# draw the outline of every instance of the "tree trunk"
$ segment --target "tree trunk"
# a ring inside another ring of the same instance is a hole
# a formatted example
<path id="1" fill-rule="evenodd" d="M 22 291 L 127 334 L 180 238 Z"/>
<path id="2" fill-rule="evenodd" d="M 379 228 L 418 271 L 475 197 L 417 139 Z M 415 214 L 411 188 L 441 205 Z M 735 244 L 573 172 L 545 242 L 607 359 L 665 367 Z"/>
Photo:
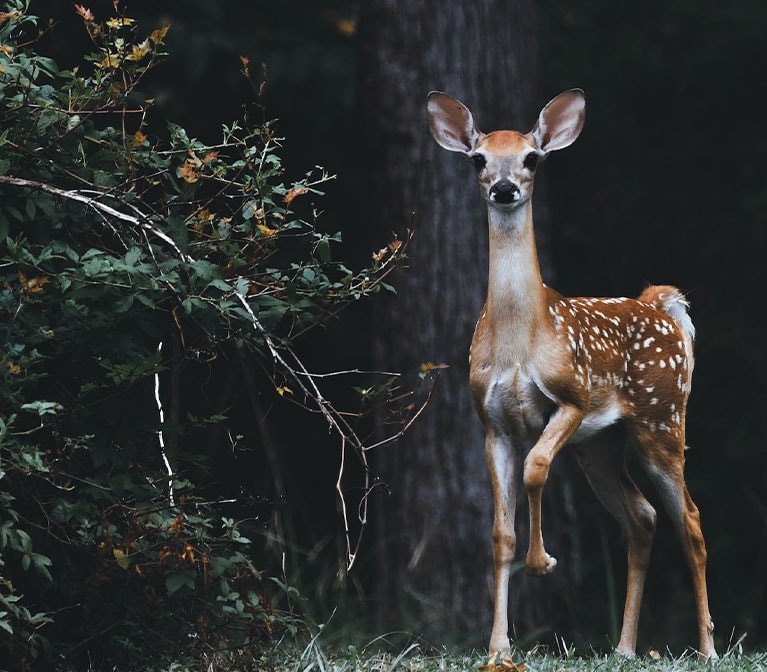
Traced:
<path id="1" fill-rule="evenodd" d="M 424 119 L 427 92 L 442 89 L 466 103 L 474 112 L 481 131 L 507 127 L 529 131 L 544 100 L 537 94 L 535 24 L 532 0 L 368 0 L 362 4 L 359 31 L 362 108 L 369 174 L 367 222 L 382 236 L 410 227 L 416 232 L 409 250 L 410 267 L 396 278 L 397 297 L 378 303 L 374 324 L 376 364 L 385 369 L 415 372 L 423 362 L 448 363 L 429 409 L 402 442 L 378 455 L 377 468 L 391 490 L 388 498 L 379 502 L 376 522 L 383 626 L 415 629 L 466 644 L 487 643 L 492 605 L 492 496 L 483 453 L 484 433 L 472 405 L 468 382 L 468 347 L 486 291 L 488 261 L 486 210 L 480 198 L 470 165 L 458 155 L 448 155 L 434 144 Z M 512 579 L 511 620 L 517 635 L 561 623 L 562 579 L 528 579 L 521 570 Z M 561 561 L 560 578 L 577 572 L 578 544 L 564 538 L 565 531 L 574 529 L 568 482 L 559 468 L 545 490 L 544 530 L 548 544 Z M 551 276 L 545 240 L 546 223 L 539 182 L 536 195 L 536 225 L 544 277 Z M 518 516 L 520 558 L 526 549 L 527 508 L 521 507 Z"/>

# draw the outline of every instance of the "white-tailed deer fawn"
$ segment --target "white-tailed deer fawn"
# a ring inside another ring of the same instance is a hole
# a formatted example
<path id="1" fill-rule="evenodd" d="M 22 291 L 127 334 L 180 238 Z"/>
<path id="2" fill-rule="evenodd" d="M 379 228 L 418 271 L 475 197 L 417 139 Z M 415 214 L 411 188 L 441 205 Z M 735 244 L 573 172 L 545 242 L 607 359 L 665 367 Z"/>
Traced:
<path id="1" fill-rule="evenodd" d="M 567 147 L 577 139 L 585 118 L 585 97 L 578 89 L 561 93 L 544 107 L 533 130 L 527 134 L 504 130 L 483 134 L 476 127 L 471 113 L 463 104 L 442 92 L 429 93 L 427 108 L 431 133 L 440 147 L 469 156 L 476 170 L 480 189 L 489 211 L 489 276 L 487 298 L 477 324 L 470 351 L 470 382 L 475 406 L 486 430 L 485 450 L 494 493 L 493 545 L 496 581 L 494 619 L 490 642 L 491 655 L 508 652 L 508 582 L 515 551 L 515 489 L 524 446 L 533 444 L 524 460 L 523 480 L 530 503 L 530 540 L 525 569 L 532 575 L 549 574 L 557 561 L 545 551 L 541 530 L 541 497 L 552 460 L 568 442 L 577 443 L 578 460 L 599 499 L 618 521 L 627 546 L 628 566 L 627 593 L 618 652 L 634 656 L 640 607 L 657 514 L 628 476 L 623 446 L 607 446 L 588 439 L 600 430 L 620 421 L 626 425 L 628 435 L 673 521 L 690 566 L 697 604 L 701 657 L 716 658 L 705 576 L 706 552 L 697 509 L 685 486 L 685 415 L 693 366 L 693 329 L 684 296 L 673 286 L 650 286 L 637 298 L 566 298 L 542 283 L 534 238 L 531 199 L 536 167 L 550 152 Z"/>

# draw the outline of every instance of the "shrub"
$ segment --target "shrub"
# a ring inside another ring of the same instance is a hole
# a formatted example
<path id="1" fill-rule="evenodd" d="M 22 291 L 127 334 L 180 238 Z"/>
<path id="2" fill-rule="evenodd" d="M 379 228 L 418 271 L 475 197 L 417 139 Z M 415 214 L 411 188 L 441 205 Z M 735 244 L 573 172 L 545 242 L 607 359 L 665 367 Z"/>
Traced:
<path id="1" fill-rule="evenodd" d="M 243 121 L 224 126 L 218 143 L 202 143 L 174 124 L 164 124 L 140 91 L 143 79 L 163 59 L 164 26 L 143 37 L 135 21 L 120 12 L 103 22 L 82 6 L 75 5 L 94 48 L 77 68 L 63 70 L 36 50 L 37 24 L 22 0 L 11 0 L 0 15 L 0 439 L 0 643 L 20 670 L 56 655 L 67 662 L 86 655 L 91 665 L 150 669 L 178 655 L 254 644 L 299 626 L 290 606 L 296 591 L 263 571 L 243 523 L 227 515 L 225 503 L 238 495 L 210 487 L 211 455 L 199 438 L 233 434 L 227 411 L 196 400 L 188 391 L 205 388 L 198 378 L 225 369 L 259 376 L 261 391 L 321 413 L 344 450 L 355 450 L 367 479 L 366 449 L 347 416 L 328 401 L 293 349 L 295 339 L 338 314 L 345 305 L 389 287 L 384 279 L 403 259 L 407 241 L 396 240 L 373 256 L 370 267 L 353 272 L 337 256 L 341 236 L 318 229 L 314 203 L 330 176 L 319 169 L 290 184 L 285 181 L 274 124 Z M 394 378 L 358 388 L 368 409 L 371 399 L 393 397 Z M 405 398 L 395 434 L 418 413 Z M 347 536 L 349 561 L 356 544 Z"/>

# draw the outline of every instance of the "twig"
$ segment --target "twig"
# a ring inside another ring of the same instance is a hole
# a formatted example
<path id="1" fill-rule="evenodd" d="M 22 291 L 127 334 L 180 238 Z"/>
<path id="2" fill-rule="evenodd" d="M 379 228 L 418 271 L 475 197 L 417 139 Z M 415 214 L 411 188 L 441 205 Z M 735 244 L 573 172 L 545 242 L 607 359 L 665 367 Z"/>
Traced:
<path id="1" fill-rule="evenodd" d="M 156 404 L 158 409 L 159 421 L 160 426 L 157 432 L 161 455 L 168 475 L 168 498 L 170 507 L 175 507 L 175 503 L 173 491 L 173 471 L 166 453 L 163 428 L 165 420 L 164 415 L 164 411 L 160 396 L 160 381 L 159 372 L 156 372 L 154 378 L 154 392 Z M 163 343 L 160 342 L 157 348 L 158 354 L 161 354 Z"/>
<path id="2" fill-rule="evenodd" d="M 145 217 L 128 215 L 96 199 L 96 196 L 92 196 L 79 190 L 66 190 L 41 182 L 17 178 L 10 176 L 0 175 L 0 184 L 9 184 L 14 186 L 43 191 L 70 200 L 83 203 L 88 207 L 98 212 L 137 226 L 151 233 L 170 246 L 183 261 L 191 263 L 193 258 L 182 252 L 173 239 L 149 223 Z M 102 192 L 95 191 L 95 194 L 99 197 L 107 196 Z M 92 189 L 88 191 L 94 193 Z"/>

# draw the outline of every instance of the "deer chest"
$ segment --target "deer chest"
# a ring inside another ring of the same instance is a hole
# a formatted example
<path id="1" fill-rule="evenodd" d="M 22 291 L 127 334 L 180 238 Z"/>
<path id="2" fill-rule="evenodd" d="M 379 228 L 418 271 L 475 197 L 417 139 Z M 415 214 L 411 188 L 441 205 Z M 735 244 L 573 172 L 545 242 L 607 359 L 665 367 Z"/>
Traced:
<path id="1" fill-rule="evenodd" d="M 499 433 L 510 434 L 524 438 L 533 438 L 538 436 L 545 426 L 551 413 L 555 407 L 555 403 L 544 394 L 531 372 L 519 364 L 502 369 L 480 368 L 472 371 L 472 386 L 476 405 L 485 425 Z"/>

